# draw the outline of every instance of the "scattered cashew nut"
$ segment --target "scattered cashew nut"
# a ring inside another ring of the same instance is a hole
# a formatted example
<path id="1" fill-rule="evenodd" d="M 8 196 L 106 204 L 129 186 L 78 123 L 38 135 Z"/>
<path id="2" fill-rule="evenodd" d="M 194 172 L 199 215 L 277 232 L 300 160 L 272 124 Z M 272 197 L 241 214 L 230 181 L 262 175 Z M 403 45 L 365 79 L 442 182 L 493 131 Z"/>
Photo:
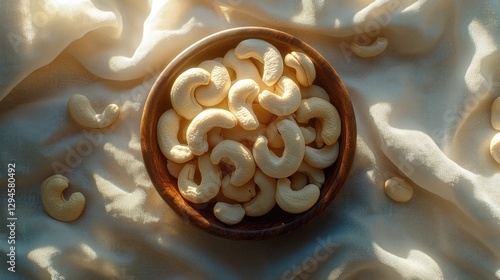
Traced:
<path id="1" fill-rule="evenodd" d="M 245 211 L 241 205 L 242 204 L 235 203 L 237 204 L 231 204 L 223 202 L 218 202 L 214 205 L 213 210 L 213 212 L 217 219 L 224 223 L 229 225 L 233 225 L 238 223 L 243 219 L 245 215 Z"/>
<path id="2" fill-rule="evenodd" d="M 235 55 L 240 59 L 253 58 L 261 62 L 264 66 L 264 70 L 262 76 L 262 81 L 269 86 L 273 85 L 279 80 L 282 75 L 283 71 L 283 60 L 281 55 L 279 51 L 276 47 L 269 43 L 263 40 L 257 39 L 248 39 L 240 42 L 236 47 L 234 51 Z"/>
<path id="3" fill-rule="evenodd" d="M 268 149 L 268 139 L 264 136 L 259 136 L 253 146 L 253 153 L 256 164 L 263 172 L 269 176 L 276 178 L 282 178 L 287 177 L 297 171 L 303 160 L 305 149 L 305 144 L 303 136 L 297 124 L 288 119 L 284 119 L 276 123 L 279 132 L 282 136 L 284 143 L 284 150 L 282 155 L 280 158 Z"/>
<path id="4" fill-rule="evenodd" d="M 287 178 L 282 178 L 277 181 L 276 197 L 276 201 L 279 206 L 284 210 L 290 213 L 300 213 L 304 212 L 308 210 L 318 201 L 320 194 L 320 190 L 318 186 L 314 184 L 309 184 L 299 190 L 295 191 L 291 189 L 291 181 Z"/>
<path id="5" fill-rule="evenodd" d="M 230 183 L 235 186 L 242 186 L 248 182 L 254 175 L 256 166 L 251 151 L 241 143 L 231 140 L 223 140 L 214 147 L 211 153 L 210 157 L 213 164 L 219 164 L 223 158 L 226 158 L 236 167 L 230 176 Z"/>
<path id="6" fill-rule="evenodd" d="M 69 180 L 65 177 L 61 175 L 53 175 L 44 181 L 41 186 L 41 198 L 44 209 L 50 216 L 57 220 L 67 222 L 76 220 L 82 213 L 85 207 L 86 200 L 82 193 L 78 192 L 71 194 L 68 200 L 64 199 L 63 191 L 69 187 Z"/>
<path id="7" fill-rule="evenodd" d="M 393 200 L 397 202 L 406 202 L 410 200 L 412 198 L 413 194 L 413 189 L 409 183 L 404 179 L 399 177 L 393 177 L 385 181 L 384 188 L 386 194 Z"/>
<path id="8" fill-rule="evenodd" d="M 230 112 L 226 110 L 220 109 L 209 108 L 204 110 L 194 117 L 187 130 L 187 142 L 188 146 L 195 155 L 200 155 L 208 151 L 209 147 L 207 137 L 207 132 L 213 128 L 218 127 L 227 128 L 231 128 L 237 125 L 237 120 L 235 116 Z"/>
<path id="9" fill-rule="evenodd" d="M 229 109 L 236 117 L 240 126 L 247 130 L 252 130 L 258 127 L 259 122 L 257 117 L 253 111 L 252 104 L 257 97 L 260 91 L 258 84 L 254 80 L 248 79 L 244 79 L 235 82 L 229 89 L 228 98 L 228 105 Z"/>
<path id="10" fill-rule="evenodd" d="M 68 102 L 68 110 L 69 114 L 74 121 L 83 126 L 89 128 L 104 128 L 109 126 L 115 122 L 118 118 L 120 113 L 119 108 L 116 104 L 109 104 L 104 110 L 101 114 L 96 113 L 87 97 L 83 95 L 77 94 L 73 94 L 70 98 Z"/>
<path id="11" fill-rule="evenodd" d="M 336 108 L 329 102 L 320 98 L 316 97 L 310 97 L 312 98 L 303 99 L 300 106 L 296 112 L 296 120 L 302 123 L 306 123 L 312 118 L 318 118 L 321 122 L 321 137 L 325 144 L 329 145 L 333 145 L 338 139 L 340 135 L 341 131 L 341 123 L 339 114 Z"/>
<path id="12" fill-rule="evenodd" d="M 293 51 L 286 55 L 284 61 L 286 65 L 294 69 L 295 68 L 297 81 L 303 86 L 307 87 L 311 86 L 316 77 L 316 71 L 313 63 L 309 57 L 301 52 L 297 52 Z"/>
<path id="13" fill-rule="evenodd" d="M 170 93 L 172 106 L 179 115 L 189 120 L 193 119 L 198 114 L 204 109 L 198 102 L 195 97 L 195 91 L 198 87 L 210 84 L 210 73 L 204 69 L 200 68 L 189 68 L 178 76 L 174 82 Z"/>
<path id="14" fill-rule="evenodd" d="M 174 109 L 169 109 L 162 114 L 159 119 L 157 127 L 157 132 L 158 144 L 162 153 L 167 159 L 177 163 L 183 163 L 188 161 L 192 159 L 194 155 L 188 145 L 184 144 L 180 144 L 179 140 L 177 139 L 180 126 L 181 118 Z"/>
<path id="15" fill-rule="evenodd" d="M 351 42 L 350 47 L 351 51 L 357 55 L 357 56 L 365 58 L 368 57 L 373 57 L 378 55 L 382 53 L 386 48 L 388 44 L 388 40 L 386 38 L 382 37 L 378 37 L 374 43 L 370 45 L 366 46 L 359 45 L 354 42 L 355 41 Z"/>
<path id="16" fill-rule="evenodd" d="M 196 164 L 190 162 L 185 164 L 178 176 L 178 188 L 181 195 L 186 199 L 194 203 L 204 203 L 215 197 L 220 190 L 222 173 L 219 167 L 211 162 L 209 154 L 204 154 L 199 156 Z M 201 175 L 201 181 L 199 185 L 195 181 L 195 177 L 197 166 Z"/>
<path id="17" fill-rule="evenodd" d="M 497 133 L 492 139 L 490 143 L 490 152 L 492 156 L 495 160 L 496 162 L 500 163 L 500 133 Z"/>

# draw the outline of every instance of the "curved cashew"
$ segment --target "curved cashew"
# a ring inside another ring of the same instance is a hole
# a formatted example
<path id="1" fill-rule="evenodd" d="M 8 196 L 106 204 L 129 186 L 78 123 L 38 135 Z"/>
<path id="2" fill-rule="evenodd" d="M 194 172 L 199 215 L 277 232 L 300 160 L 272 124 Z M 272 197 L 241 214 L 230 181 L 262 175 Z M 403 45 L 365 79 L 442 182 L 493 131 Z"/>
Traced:
<path id="1" fill-rule="evenodd" d="M 223 202 L 218 202 L 214 205 L 213 210 L 213 212 L 217 219 L 224 223 L 229 225 L 233 225 L 238 223 L 243 219 L 245 215 L 245 211 L 241 205 L 236 203 L 237 204 L 231 204 Z"/>
<path id="2" fill-rule="evenodd" d="M 254 81 L 249 79 L 243 79 L 235 82 L 231 87 L 228 94 L 228 105 L 229 109 L 236 117 L 240 126 L 247 130 L 252 130 L 258 127 L 259 122 L 257 117 L 253 111 L 252 104 L 257 97 L 260 91 L 258 84 Z"/>
<path id="3" fill-rule="evenodd" d="M 181 116 L 189 120 L 192 119 L 204 109 L 202 108 L 195 98 L 195 90 L 202 85 L 208 85 L 210 81 L 210 73 L 204 69 L 200 68 L 190 68 L 179 75 L 174 82 L 170 93 L 172 106 Z"/>
<path id="4" fill-rule="evenodd" d="M 490 143 L 490 152 L 492 156 L 495 160 L 496 162 L 500 163 L 500 133 L 497 133 L 492 139 Z"/>
<path id="5" fill-rule="evenodd" d="M 235 54 L 235 49 L 230 49 L 225 55 L 223 59 L 223 63 L 227 68 L 231 69 L 235 72 L 236 78 L 235 80 L 251 79 L 255 81 L 260 81 L 261 79 L 259 72 L 255 64 L 249 60 L 243 59 L 239 59 Z"/>
<path id="6" fill-rule="evenodd" d="M 259 136 L 253 146 L 253 153 L 256 164 L 263 172 L 269 176 L 277 178 L 282 178 L 287 177 L 294 173 L 302 163 L 305 150 L 305 142 L 299 127 L 296 123 L 288 119 L 284 119 L 276 123 L 279 132 L 282 136 L 285 145 L 283 153 L 281 157 L 277 156 L 269 150 L 267 137 Z"/>
<path id="7" fill-rule="evenodd" d="M 490 117 L 491 125 L 495 130 L 500 131 L 500 97 L 497 97 L 493 102 L 491 106 L 491 113 Z"/>
<path id="8" fill-rule="evenodd" d="M 315 168 L 311 166 L 307 163 L 304 160 L 296 171 L 307 175 L 309 183 L 314 184 L 320 187 L 324 184 L 325 180 L 325 175 L 323 169 Z"/>
<path id="9" fill-rule="evenodd" d="M 281 116 L 289 115 L 296 111 L 299 107 L 301 102 L 301 93 L 299 87 L 288 77 L 284 76 L 279 79 L 276 85 L 276 93 L 271 92 L 267 90 L 262 91 L 258 96 L 258 100 L 262 107 L 272 113 L 276 115 Z M 281 97 L 277 92 L 282 92 Z"/>
<path id="10" fill-rule="evenodd" d="M 209 146 L 207 139 L 207 132 L 213 128 L 218 127 L 227 128 L 231 128 L 236 126 L 237 122 L 236 118 L 231 112 L 221 109 L 209 108 L 204 110 L 200 114 L 196 115 L 188 127 L 187 132 L 187 141 L 188 145 L 192 152 L 196 155 L 200 155 L 208 151 Z"/>
<path id="11" fill-rule="evenodd" d="M 306 146 L 305 148 L 304 161 L 314 168 L 323 169 L 329 166 L 334 163 L 337 159 L 339 154 L 339 143 L 338 141 L 333 145 L 325 145 L 323 148 L 317 149 L 310 146 Z"/>
<path id="12" fill-rule="evenodd" d="M 236 186 L 230 183 L 231 175 L 227 174 L 222 180 L 221 191 L 223 195 L 227 198 L 231 199 L 238 202 L 244 202 L 248 201 L 253 198 L 256 194 L 255 189 L 255 184 L 252 179 L 248 181 L 248 182 L 241 186 Z"/>
<path id="13" fill-rule="evenodd" d="M 49 215 L 55 219 L 66 222 L 76 220 L 82 213 L 85 207 L 86 198 L 80 192 L 72 193 L 67 201 L 64 197 L 63 192 L 69 185 L 69 180 L 65 177 L 61 175 L 53 175 L 44 181 L 41 186 L 41 198 L 44 209 Z"/>
<path id="14" fill-rule="evenodd" d="M 413 189 L 409 183 L 405 180 L 399 177 L 394 177 L 389 179 L 385 181 L 384 188 L 385 192 L 389 197 L 395 201 L 400 202 L 406 202 L 410 200 L 413 195 Z"/>
<path id="15" fill-rule="evenodd" d="M 192 159 L 194 155 L 189 147 L 185 144 L 181 144 L 177 138 L 178 133 L 180 128 L 181 118 L 174 109 L 169 109 L 160 116 L 157 127 L 157 132 L 158 144 L 162 153 L 167 159 L 177 163 L 183 163 L 188 161 Z"/>
<path id="16" fill-rule="evenodd" d="M 295 191 L 291 189 L 290 185 L 291 183 L 289 179 L 285 178 L 282 178 L 277 180 L 276 201 L 280 208 L 287 212 L 296 214 L 304 212 L 308 210 L 318 201 L 320 194 L 320 190 L 318 186 L 314 184 L 309 184 L 299 190 Z"/>
<path id="17" fill-rule="evenodd" d="M 210 81 L 208 85 L 200 86 L 195 90 L 195 98 L 200 105 L 207 106 L 213 106 L 221 102 L 226 97 L 230 87 L 231 83 L 230 76 L 225 66 L 221 63 L 215 60 L 207 60 L 200 63 L 198 67 L 204 69 L 210 73 Z"/>
<path id="18" fill-rule="evenodd" d="M 299 83 L 303 86 L 307 87 L 311 86 L 316 77 L 316 71 L 313 63 L 309 57 L 301 52 L 297 52 L 293 51 L 286 55 L 284 61 L 286 65 L 296 70 L 296 77 Z"/>
<path id="19" fill-rule="evenodd" d="M 327 101 L 330 102 L 330 97 L 329 95 L 324 88 L 316 85 L 311 85 L 310 87 L 306 87 L 301 89 L 302 99 L 306 99 L 312 97 L 318 97 Z"/>
<path id="20" fill-rule="evenodd" d="M 325 144 L 329 145 L 333 145 L 338 139 L 340 135 L 341 131 L 341 123 L 339 114 L 336 108 L 330 103 L 320 98 L 316 97 L 312 97 L 307 99 L 302 100 L 300 106 L 296 112 L 296 120 L 299 122 L 304 123 L 308 122 L 311 118 L 316 118 L 320 119 L 322 128 L 320 134 Z"/>
<path id="21" fill-rule="evenodd" d="M 79 94 L 75 94 L 70 97 L 68 104 L 68 110 L 69 114 L 74 121 L 81 125 L 85 127 L 92 128 L 104 128 L 109 126 L 113 123 L 118 119 L 120 113 L 119 108 L 116 104 L 109 104 L 100 115 L 96 113 L 87 97 Z"/>
<path id="22" fill-rule="evenodd" d="M 204 154 L 198 157 L 198 168 L 201 175 L 201 183 L 197 184 L 195 181 L 195 176 L 197 168 L 194 163 L 186 163 L 178 175 L 178 186 L 180 194 L 186 199 L 194 203 L 204 203 L 215 197 L 220 190 L 222 174 L 220 168 L 212 163 L 208 154 Z"/>
<path id="23" fill-rule="evenodd" d="M 236 168 L 230 176 L 230 183 L 235 186 L 242 186 L 250 180 L 253 176 L 255 172 L 255 162 L 251 153 L 250 150 L 240 143 L 232 140 L 223 140 L 213 148 L 212 152 L 210 157 L 213 164 L 219 164 L 223 158 L 227 158 Z"/>
<path id="24" fill-rule="evenodd" d="M 263 40 L 257 39 L 248 39 L 239 43 L 235 49 L 235 53 L 238 58 L 242 59 L 249 58 L 253 58 L 261 62 L 264 66 L 264 70 L 262 76 L 262 81 L 269 86 L 271 86 L 277 82 L 282 75 L 283 71 L 283 62 L 281 54 L 277 48 L 271 44 Z"/>
<path id="25" fill-rule="evenodd" d="M 243 207 L 245 210 L 246 215 L 253 217 L 261 216 L 267 213 L 275 206 L 276 202 L 275 196 L 276 192 L 276 179 L 273 178 L 265 174 L 258 168 L 255 173 L 254 180 L 255 184 L 259 187 L 259 191 L 252 200 L 244 203 Z"/>
<path id="26" fill-rule="evenodd" d="M 274 149 L 280 149 L 284 147 L 284 141 L 281 135 L 278 130 L 278 128 L 276 124 L 280 121 L 286 117 L 278 117 L 267 126 L 265 136 L 267 137 L 269 146 Z M 293 117 L 289 116 L 285 118 L 287 118 L 295 123 L 296 123 Z M 302 131 L 303 131 L 301 127 L 298 128 Z"/>
<path id="27" fill-rule="evenodd" d="M 372 44 L 367 46 L 362 46 L 357 44 L 353 41 L 352 43 L 351 41 L 350 47 L 351 51 L 357 55 L 357 56 L 366 58 L 367 57 L 373 57 L 378 55 L 382 53 L 386 48 L 388 44 L 388 40 L 386 38 L 382 37 L 378 37 L 376 41 Z"/>

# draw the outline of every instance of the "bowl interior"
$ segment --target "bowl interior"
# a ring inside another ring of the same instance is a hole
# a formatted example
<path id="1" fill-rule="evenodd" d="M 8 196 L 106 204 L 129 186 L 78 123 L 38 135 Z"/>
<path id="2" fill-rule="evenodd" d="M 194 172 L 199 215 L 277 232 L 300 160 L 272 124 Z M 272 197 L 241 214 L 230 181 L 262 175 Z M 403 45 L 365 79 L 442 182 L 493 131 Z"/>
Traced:
<path id="1" fill-rule="evenodd" d="M 307 44 L 286 33 L 272 29 L 255 27 L 244 27 L 223 31 L 202 39 L 177 56 L 163 71 L 153 86 L 146 102 L 141 123 L 141 143 L 144 162 L 149 175 L 155 187 L 164 200 L 182 217 L 186 218 L 193 224 L 206 231 L 219 236 L 232 239 L 262 239 L 277 236 L 291 231 L 311 221 L 328 207 L 338 193 L 347 177 L 354 157 L 356 136 L 356 124 L 351 102 L 345 86 L 333 68 L 320 54 Z M 278 48 L 284 55 L 292 51 L 300 51 L 308 55 L 315 64 L 317 75 L 314 84 L 321 86 L 328 92 L 332 103 L 337 109 L 341 118 L 342 133 L 339 139 L 340 149 L 339 156 L 336 162 L 325 170 L 326 179 L 321 191 L 319 201 L 309 210 L 300 214 L 291 214 L 283 211 L 277 206 L 266 215 L 259 217 L 245 217 L 240 223 L 230 226 L 219 221 L 213 214 L 212 209 L 215 202 L 211 202 L 203 204 L 194 204 L 184 200 L 178 191 L 175 179 L 166 171 L 167 159 L 162 155 L 157 142 L 157 135 L 156 131 L 158 120 L 162 113 L 171 108 L 170 97 L 170 89 L 177 76 L 187 69 L 196 66 L 204 60 L 223 57 L 226 52 L 234 47 L 243 39 L 255 38 L 265 40 Z"/>

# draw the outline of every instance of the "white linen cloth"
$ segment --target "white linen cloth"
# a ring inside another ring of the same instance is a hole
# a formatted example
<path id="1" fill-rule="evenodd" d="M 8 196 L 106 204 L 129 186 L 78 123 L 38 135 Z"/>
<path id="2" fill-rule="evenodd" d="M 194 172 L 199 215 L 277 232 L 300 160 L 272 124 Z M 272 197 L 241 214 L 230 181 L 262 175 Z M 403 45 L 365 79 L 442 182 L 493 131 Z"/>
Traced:
<path id="1" fill-rule="evenodd" d="M 237 0 L 198 1 L 172 0 L 128 1 L 66 0 L 1 2 L 0 53 L 0 186 L 0 220 L 7 223 L 7 165 L 15 163 L 16 273 L 8 271 L 9 233 L 5 226 L 0 232 L 0 279 L 293 279 L 500 279 L 500 166 L 489 154 L 489 142 L 497 132 L 490 125 L 490 105 L 500 94 L 500 3 L 496 0 L 469 1 L 393 0 L 380 1 L 358 0 L 247 1 Z M 330 61 L 345 83 L 351 96 L 358 126 L 357 154 L 350 176 L 336 200 L 322 216 L 297 231 L 274 239 L 259 241 L 233 241 L 210 235 L 188 224 L 164 203 L 150 182 L 143 163 L 140 146 L 139 126 L 143 105 L 154 80 L 171 59 L 192 43 L 214 32 L 233 27 L 250 25 L 272 27 L 288 32 L 315 47 Z M 85 212 L 76 222 L 65 223 L 52 219 L 43 209 L 40 198 L 40 182 L 56 173 L 64 174 L 71 182 L 69 192 L 80 191 L 87 197 Z M 69 96 L 77 93 L 87 95 L 98 111 L 111 102 L 121 107 L 120 119 L 110 128 L 101 130 L 84 130 L 69 118 L 66 107 Z M 406 178 L 414 188 L 414 197 L 408 203 L 395 203 L 383 191 L 384 180 L 396 175 Z M 348 47 L 352 41 L 363 44 L 379 35 L 388 39 L 388 47 L 382 54 L 371 58 L 358 58 Z"/>

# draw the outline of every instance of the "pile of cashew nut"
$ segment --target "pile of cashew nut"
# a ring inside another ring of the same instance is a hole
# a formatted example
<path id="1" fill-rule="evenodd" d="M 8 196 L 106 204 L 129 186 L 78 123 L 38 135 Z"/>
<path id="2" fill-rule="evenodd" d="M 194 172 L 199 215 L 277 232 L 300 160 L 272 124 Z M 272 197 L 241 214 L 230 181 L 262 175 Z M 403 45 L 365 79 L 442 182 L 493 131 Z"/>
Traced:
<path id="1" fill-rule="evenodd" d="M 331 103 L 327 92 L 322 87 L 312 84 L 316 77 L 316 70 L 310 58 L 303 53 L 293 51 L 283 56 L 274 45 L 259 39 L 248 39 L 242 41 L 222 57 L 201 62 L 198 66 L 185 70 L 175 79 L 170 92 L 171 108 L 164 112 L 159 119 L 157 129 L 158 142 L 161 152 L 167 159 L 167 167 L 170 174 L 176 178 L 180 194 L 187 200 L 194 203 L 203 203 L 213 200 L 217 201 L 212 211 L 220 221 L 227 224 L 238 224 L 246 215 L 254 217 L 266 214 L 277 204 L 283 210 L 292 213 L 301 213 L 311 208 L 317 201 L 325 178 L 324 169 L 333 164 L 337 159 L 339 152 L 338 140 L 341 132 L 341 123 L 338 111 Z"/>

